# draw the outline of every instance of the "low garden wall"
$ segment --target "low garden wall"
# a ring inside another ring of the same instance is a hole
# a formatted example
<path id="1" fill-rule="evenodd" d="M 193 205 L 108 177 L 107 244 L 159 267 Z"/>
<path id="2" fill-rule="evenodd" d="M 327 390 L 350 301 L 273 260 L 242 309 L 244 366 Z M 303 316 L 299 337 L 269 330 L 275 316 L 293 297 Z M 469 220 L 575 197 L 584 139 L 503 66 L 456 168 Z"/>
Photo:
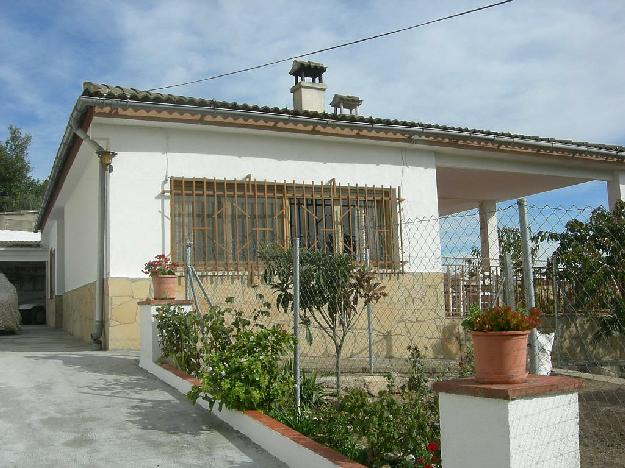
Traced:
<path id="1" fill-rule="evenodd" d="M 212 411 L 217 417 L 249 438 L 268 452 L 289 466 L 301 468 L 328 468 L 332 467 L 353 468 L 364 468 L 364 466 L 351 460 L 337 452 L 318 443 L 270 417 L 257 411 L 233 411 L 216 404 Z M 140 306 L 141 351 L 140 356 L 140 366 L 183 394 L 187 394 L 194 385 L 200 385 L 198 380 L 168 364 L 159 364 L 160 352 L 156 325 L 153 318 L 157 308 L 165 301 L 144 301 Z M 210 411 L 208 402 L 204 400 L 197 400 L 197 404 Z M 190 307 L 187 301 L 177 301 L 181 306 Z"/>

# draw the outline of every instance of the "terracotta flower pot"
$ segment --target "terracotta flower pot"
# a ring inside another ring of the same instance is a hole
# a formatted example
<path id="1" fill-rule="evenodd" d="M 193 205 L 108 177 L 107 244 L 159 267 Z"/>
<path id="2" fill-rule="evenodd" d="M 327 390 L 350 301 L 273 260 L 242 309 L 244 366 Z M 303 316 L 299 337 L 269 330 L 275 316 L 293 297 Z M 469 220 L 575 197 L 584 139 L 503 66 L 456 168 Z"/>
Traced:
<path id="1" fill-rule="evenodd" d="M 493 384 L 507 384 L 522 383 L 527 380 L 527 348 L 529 331 L 474 332 L 471 333 L 473 339 L 475 362 L 475 378 L 478 383 Z"/>
<path id="2" fill-rule="evenodd" d="M 176 295 L 177 277 L 176 275 L 152 275 L 152 280 L 154 299 L 175 299 Z"/>

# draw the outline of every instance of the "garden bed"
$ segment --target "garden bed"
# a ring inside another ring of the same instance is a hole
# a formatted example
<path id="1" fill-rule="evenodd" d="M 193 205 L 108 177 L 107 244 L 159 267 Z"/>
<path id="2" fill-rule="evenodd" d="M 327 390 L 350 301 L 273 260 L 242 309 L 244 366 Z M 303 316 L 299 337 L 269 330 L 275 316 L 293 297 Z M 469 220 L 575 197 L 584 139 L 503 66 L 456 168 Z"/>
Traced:
<path id="1" fill-rule="evenodd" d="M 362 465 L 353 461 L 336 451 L 320 444 L 267 415 L 255 410 L 239 411 L 228 410 L 225 406 L 219 410 L 216 404 L 212 411 L 219 418 L 289 466 L 306 468 L 325 467 L 358 468 L 366 468 Z M 167 363 L 155 364 L 146 369 L 182 393 L 187 394 L 193 386 L 200 384 L 199 380 L 191 376 Z M 199 405 L 207 409 L 209 404 L 203 400 L 198 400 Z"/>

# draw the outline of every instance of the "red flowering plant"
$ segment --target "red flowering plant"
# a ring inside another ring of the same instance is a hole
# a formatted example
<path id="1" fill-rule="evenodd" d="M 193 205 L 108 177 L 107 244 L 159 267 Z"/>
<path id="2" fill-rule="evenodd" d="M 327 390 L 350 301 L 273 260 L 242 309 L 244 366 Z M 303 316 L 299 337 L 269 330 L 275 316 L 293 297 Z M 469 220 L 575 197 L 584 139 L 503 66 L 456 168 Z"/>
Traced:
<path id="1" fill-rule="evenodd" d="M 527 313 L 521 310 L 517 311 L 513 310 L 510 306 L 498 306 L 482 311 L 476 306 L 472 306 L 469 310 L 467 317 L 463 320 L 462 325 L 466 330 L 484 332 L 511 331 L 523 331 L 530 330 L 537 327 L 540 323 L 540 317 L 541 311 L 537 308 L 531 308 Z"/>
<path id="2" fill-rule="evenodd" d="M 142 271 L 145 274 L 152 276 L 175 275 L 178 264 L 174 262 L 172 262 L 169 256 L 163 254 L 155 255 L 155 259 L 147 262 L 144 267 Z"/>
<path id="3" fill-rule="evenodd" d="M 414 466 L 420 468 L 437 468 L 441 466 L 441 453 L 439 443 L 436 441 L 429 441 L 426 447 L 426 451 L 421 455 L 416 458 Z"/>

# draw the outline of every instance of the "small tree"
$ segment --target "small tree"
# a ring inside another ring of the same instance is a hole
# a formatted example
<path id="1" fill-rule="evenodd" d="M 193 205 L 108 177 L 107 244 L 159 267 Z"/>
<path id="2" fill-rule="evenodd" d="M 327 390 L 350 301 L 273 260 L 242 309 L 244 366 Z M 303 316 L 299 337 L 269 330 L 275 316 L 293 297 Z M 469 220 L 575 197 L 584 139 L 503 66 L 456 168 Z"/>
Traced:
<path id="1" fill-rule="evenodd" d="M 375 275 L 356 263 L 348 254 L 330 254 L 315 250 L 301 249 L 300 254 L 300 315 L 302 323 L 306 328 L 308 342 L 312 340 L 309 326 L 313 323 L 331 339 L 335 348 L 335 369 L 337 396 L 341 395 L 341 355 L 346 338 L 368 305 L 376 302 L 386 295 L 385 288 L 381 283 L 375 280 Z M 293 303 L 293 250 L 275 246 L 268 246 L 261 251 L 260 257 L 265 263 L 264 280 L 277 295 L 276 302 L 278 308 L 286 312 L 292 311 Z"/>
<path id="2" fill-rule="evenodd" d="M 584 310 L 591 314 L 600 311 L 606 312 L 598 317 L 599 330 L 597 336 L 607 336 L 625 333 L 625 202 L 618 200 L 613 211 L 609 211 L 601 207 L 594 210 L 586 222 L 575 219 L 568 222 L 562 233 L 539 233 L 543 239 L 559 243 L 554 253 L 559 267 L 558 276 L 569 287 L 567 296 L 572 306 L 579 310 Z"/>

